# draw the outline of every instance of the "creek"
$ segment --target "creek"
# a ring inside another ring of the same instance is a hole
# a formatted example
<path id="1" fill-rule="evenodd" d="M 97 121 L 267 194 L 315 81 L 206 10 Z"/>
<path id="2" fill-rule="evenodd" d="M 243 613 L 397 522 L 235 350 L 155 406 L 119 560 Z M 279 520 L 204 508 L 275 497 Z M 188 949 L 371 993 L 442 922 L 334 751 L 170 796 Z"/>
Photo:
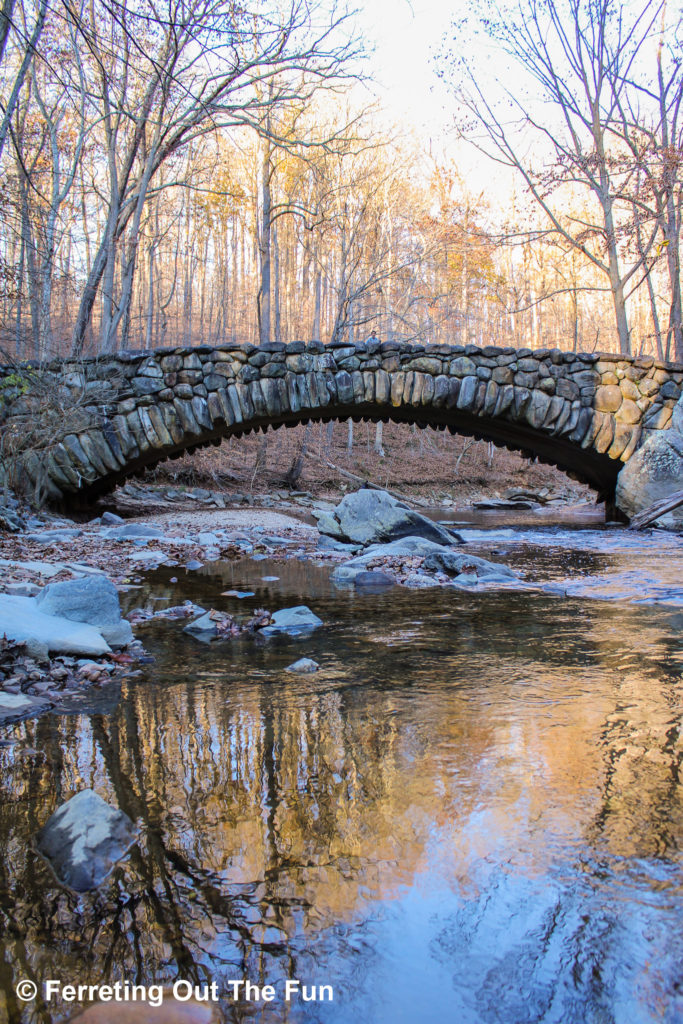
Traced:
<path id="1" fill-rule="evenodd" d="M 326 566 L 286 559 L 216 563 L 196 572 L 165 568 L 146 574 L 142 588 L 125 594 L 127 607 L 172 605 L 186 599 L 239 614 L 306 603 L 325 625 L 297 638 L 246 636 L 205 645 L 183 632 L 183 622 L 158 621 L 139 631 L 152 662 L 101 705 L 22 722 L 0 729 L 0 1017 L 14 1024 L 62 1022 L 75 1008 L 58 1000 L 21 1003 L 13 993 L 20 979 L 141 984 L 216 983 L 225 1021 L 397 1024 L 420 1021 L 462 1024 L 672 1024 L 683 1019 L 683 735 L 683 541 L 675 535 L 491 521 L 461 527 L 473 553 L 500 560 L 524 574 L 522 587 L 474 590 L 393 588 L 373 595 L 333 586 Z M 60 886 L 30 840 L 60 802 L 88 785 L 141 823 L 141 838 L 99 891 L 79 896 Z M 276 989 L 274 1002 L 233 1000 L 231 983 L 240 978 Z M 286 979 L 333 988 L 334 1000 L 284 999 Z M 320 662 L 317 674 L 297 676 L 283 671 L 300 656 Z M 222 596 L 225 590 L 252 591 L 246 599 Z"/>

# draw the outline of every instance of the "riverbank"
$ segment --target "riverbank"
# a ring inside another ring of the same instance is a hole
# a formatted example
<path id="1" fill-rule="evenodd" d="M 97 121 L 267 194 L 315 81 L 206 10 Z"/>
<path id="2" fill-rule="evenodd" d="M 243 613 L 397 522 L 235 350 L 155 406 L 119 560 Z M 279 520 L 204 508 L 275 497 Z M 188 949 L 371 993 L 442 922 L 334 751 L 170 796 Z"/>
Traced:
<path id="1" fill-rule="evenodd" d="M 314 522 L 334 511 L 335 503 L 307 492 L 239 496 L 238 503 L 230 492 L 131 484 L 116 493 L 109 509 L 85 522 L 29 508 L 10 496 L 4 504 L 6 522 L 15 532 L 0 532 L 0 595 L 8 598 L 4 631 L 0 613 L 0 635 L 7 632 L 7 614 L 35 616 L 27 604 L 54 584 L 106 577 L 122 596 L 138 588 L 146 572 L 159 566 L 177 567 L 179 572 L 192 572 L 216 562 L 235 562 L 248 557 L 306 561 L 338 568 L 339 580 L 369 587 L 398 584 L 415 587 L 449 584 L 455 569 L 435 563 L 428 574 L 422 568 L 429 551 L 379 550 L 375 556 L 348 561 L 363 550 L 320 535 Z M 91 642 L 83 649 L 52 651 L 50 657 L 39 634 L 28 645 L 4 639 L 0 665 L 0 722 L 51 711 L 70 712 L 94 710 L 122 682 L 139 674 L 147 656 L 140 639 L 96 654 Z M 194 608 L 177 608 L 170 617 L 187 618 L 196 612 Z M 139 612 L 129 617 L 137 630 L 149 615 Z M 541 502 L 521 502 L 542 511 Z M 444 511 L 433 509 L 433 519 Z"/>

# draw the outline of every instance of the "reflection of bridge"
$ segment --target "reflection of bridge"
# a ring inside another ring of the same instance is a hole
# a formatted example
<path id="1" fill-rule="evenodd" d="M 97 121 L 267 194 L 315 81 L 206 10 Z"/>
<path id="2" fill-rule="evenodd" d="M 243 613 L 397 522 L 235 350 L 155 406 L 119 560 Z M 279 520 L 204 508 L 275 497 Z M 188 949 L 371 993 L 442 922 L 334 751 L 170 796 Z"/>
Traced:
<path id="1" fill-rule="evenodd" d="M 254 347 L 199 347 L 113 355 L 80 362 L 64 361 L 26 372 L 24 384 L 13 391 L 5 369 L 5 429 L 8 439 L 33 431 L 41 408 L 51 435 L 21 460 L 21 471 L 52 500 L 74 495 L 95 496 L 114 487 L 120 480 L 166 458 L 260 428 L 350 417 L 416 423 L 489 440 L 564 468 L 611 497 L 619 470 L 650 432 L 667 428 L 683 385 L 683 368 L 639 358 L 545 350 L 375 343 L 358 346 L 295 342 Z"/>

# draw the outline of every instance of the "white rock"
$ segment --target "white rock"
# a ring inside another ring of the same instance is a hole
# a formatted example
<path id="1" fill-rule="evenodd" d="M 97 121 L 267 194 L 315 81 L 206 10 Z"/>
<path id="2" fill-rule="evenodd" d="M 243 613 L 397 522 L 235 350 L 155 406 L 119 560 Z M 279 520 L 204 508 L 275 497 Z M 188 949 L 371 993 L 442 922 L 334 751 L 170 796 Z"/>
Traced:
<path id="1" fill-rule="evenodd" d="M 38 608 L 36 599 L 18 596 L 0 595 L 0 635 L 6 634 L 8 638 L 18 642 L 44 645 L 52 653 L 80 654 L 97 656 L 110 652 L 111 649 L 98 629 L 92 625 L 42 613 Z"/>
<path id="2" fill-rule="evenodd" d="M 36 837 L 38 848 L 49 861 L 60 880 L 79 892 L 94 889 L 103 882 L 116 863 L 126 852 L 135 840 L 137 833 L 136 826 L 126 814 L 110 805 L 90 788 L 78 793 L 56 810 Z"/>
<path id="3" fill-rule="evenodd" d="M 44 710 L 52 706 L 43 700 L 38 699 L 22 693 L 14 694 L 0 691 L 0 724 L 4 724 L 8 722 L 34 712 Z"/>

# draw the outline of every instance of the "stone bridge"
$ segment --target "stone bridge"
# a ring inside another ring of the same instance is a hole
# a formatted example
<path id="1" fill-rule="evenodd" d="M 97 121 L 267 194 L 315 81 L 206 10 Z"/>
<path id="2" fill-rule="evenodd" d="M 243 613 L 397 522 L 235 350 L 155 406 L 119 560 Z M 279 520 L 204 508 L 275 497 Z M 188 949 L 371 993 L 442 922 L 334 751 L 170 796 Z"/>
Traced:
<path id="1" fill-rule="evenodd" d="M 491 347 L 432 346 L 373 342 L 359 346 L 295 342 L 286 345 L 198 347 L 115 354 L 107 357 L 0 369 L 0 414 L 3 420 L 2 464 L 5 477 L 49 501 L 96 498 L 129 476 L 168 458 L 259 429 L 346 418 L 407 422 L 485 439 L 556 465 L 596 488 L 601 496 L 611 501 L 619 470 L 648 435 L 667 430 L 683 386 L 683 366 L 657 363 L 652 358 Z"/>

